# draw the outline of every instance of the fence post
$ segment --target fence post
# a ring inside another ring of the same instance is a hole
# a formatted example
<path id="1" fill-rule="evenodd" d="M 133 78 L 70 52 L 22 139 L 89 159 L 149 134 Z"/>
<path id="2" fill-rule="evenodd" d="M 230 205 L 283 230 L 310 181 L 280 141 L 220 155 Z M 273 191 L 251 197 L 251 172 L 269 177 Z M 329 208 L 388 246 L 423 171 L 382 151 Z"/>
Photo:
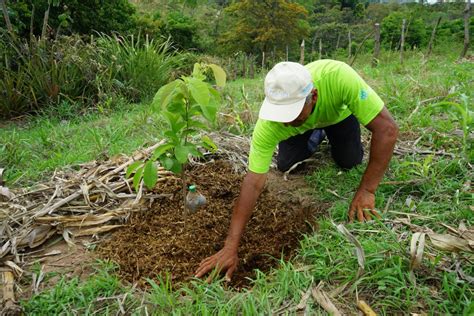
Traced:
<path id="1" fill-rule="evenodd" d="M 48 0 L 48 5 L 47 9 L 44 14 L 42 30 L 41 35 L 41 39 L 44 40 L 46 36 L 47 29 L 49 17 L 50 7 L 51 2 L 49 1 Z"/>
<path id="2" fill-rule="evenodd" d="M 254 69 L 254 62 L 253 57 L 251 54 L 249 57 L 249 77 L 253 79 L 254 77 L 255 70 Z"/>
<path id="3" fill-rule="evenodd" d="M 287 44 L 286 46 L 286 61 L 288 61 L 289 57 L 289 48 Z"/>
<path id="4" fill-rule="evenodd" d="M 261 64 L 262 71 L 265 67 L 265 61 L 266 63 L 265 58 L 265 51 L 262 51 L 262 66 Z"/>
<path id="5" fill-rule="evenodd" d="M 337 43 L 336 41 L 336 46 L 335 50 L 337 51 L 339 47 L 341 34 L 339 33 L 338 32 Z"/>
<path id="6" fill-rule="evenodd" d="M 246 77 L 247 71 L 246 57 L 247 57 L 245 53 L 243 54 L 242 67 L 242 77 Z"/>
<path id="7" fill-rule="evenodd" d="M 405 31 L 406 19 L 403 19 L 402 24 L 401 38 L 400 45 L 400 63 L 403 64 L 403 54 L 405 38 Z"/>
<path id="8" fill-rule="evenodd" d="M 319 41 L 319 60 L 323 59 L 322 58 L 322 38 L 320 38 Z"/>
<path id="9" fill-rule="evenodd" d="M 34 35 L 34 21 L 35 11 L 35 7 L 33 3 L 32 5 L 32 9 L 30 21 L 30 34 L 29 32 L 30 41 L 33 41 Z"/>
<path id="10" fill-rule="evenodd" d="M 348 58 L 350 59 L 352 55 L 352 43 L 351 32 L 349 29 L 348 36 Z"/>
<path id="11" fill-rule="evenodd" d="M 380 44 L 380 25 L 379 23 L 375 23 L 374 25 L 375 31 L 375 37 L 374 50 L 372 62 L 372 67 L 376 67 L 379 63 Z"/>
<path id="12" fill-rule="evenodd" d="M 2 9 L 3 14 L 6 26 L 9 33 L 13 34 L 13 29 L 11 23 L 11 22 L 8 15 L 8 11 L 5 0 L 0 0 L 0 4 Z"/>
<path id="13" fill-rule="evenodd" d="M 303 40 L 300 47 L 300 58 L 299 63 L 303 65 L 304 65 L 304 57 L 305 43 L 304 38 Z"/>
<path id="14" fill-rule="evenodd" d="M 470 42 L 469 39 L 469 25 L 471 6 L 471 1 L 467 0 L 466 5 L 464 11 L 464 46 L 460 56 L 460 58 L 464 58 L 468 50 Z"/>
<path id="15" fill-rule="evenodd" d="M 430 39 L 428 47 L 428 50 L 426 58 L 428 58 L 430 55 L 432 51 L 432 48 L 434 41 L 435 36 L 437 28 L 439 25 L 442 17 L 440 16 L 437 20 L 437 21 L 433 29 Z"/>

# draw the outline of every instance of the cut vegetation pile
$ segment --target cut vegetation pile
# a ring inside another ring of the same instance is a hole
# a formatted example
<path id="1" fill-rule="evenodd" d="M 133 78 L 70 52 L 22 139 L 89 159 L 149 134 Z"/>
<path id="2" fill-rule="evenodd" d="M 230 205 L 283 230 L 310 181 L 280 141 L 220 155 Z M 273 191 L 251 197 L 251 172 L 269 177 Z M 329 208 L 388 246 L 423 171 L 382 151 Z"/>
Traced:
<path id="1" fill-rule="evenodd" d="M 168 273 L 173 283 L 190 280 L 200 261 L 222 248 L 230 220 L 233 204 L 239 193 L 242 176 L 234 173 L 228 163 L 217 161 L 217 162 L 195 167 L 189 170 L 190 183 L 196 183 L 200 192 L 207 197 L 208 202 L 205 208 L 192 215 L 183 215 L 181 193 L 181 182 L 172 180 L 160 185 L 160 191 L 171 195 L 170 199 L 158 199 L 148 211 L 133 214 L 127 226 L 115 232 L 109 240 L 99 247 L 101 254 L 119 264 L 121 273 L 130 282 L 144 284 L 146 278 L 154 279 L 158 275 Z M 291 195 L 266 190 L 260 198 L 241 242 L 240 253 L 241 264 L 233 279 L 233 285 L 240 286 L 248 284 L 248 277 L 255 278 L 254 268 L 266 272 L 277 263 L 280 258 L 288 259 L 298 247 L 298 242 L 302 234 L 310 231 L 313 218 L 317 210 L 288 199 Z"/>

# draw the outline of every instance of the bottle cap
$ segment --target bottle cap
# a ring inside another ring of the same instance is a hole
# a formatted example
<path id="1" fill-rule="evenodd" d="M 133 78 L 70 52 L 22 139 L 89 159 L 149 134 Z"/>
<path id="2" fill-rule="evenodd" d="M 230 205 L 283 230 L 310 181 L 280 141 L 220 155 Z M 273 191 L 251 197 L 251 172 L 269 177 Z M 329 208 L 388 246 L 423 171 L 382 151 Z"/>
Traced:
<path id="1" fill-rule="evenodd" d="M 196 192 L 196 185 L 192 184 L 194 185 L 190 185 L 188 189 L 189 189 L 190 192 Z"/>

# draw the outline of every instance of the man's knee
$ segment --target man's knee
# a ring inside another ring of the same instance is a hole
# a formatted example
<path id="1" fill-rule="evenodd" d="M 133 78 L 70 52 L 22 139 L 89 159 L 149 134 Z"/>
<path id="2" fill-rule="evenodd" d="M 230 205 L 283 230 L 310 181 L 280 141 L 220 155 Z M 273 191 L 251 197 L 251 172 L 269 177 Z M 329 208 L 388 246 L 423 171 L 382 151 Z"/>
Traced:
<path id="1" fill-rule="evenodd" d="M 277 169 L 282 172 L 287 172 L 285 171 L 289 170 L 292 165 L 290 162 L 281 159 L 277 159 Z"/>
<path id="2" fill-rule="evenodd" d="M 363 155 L 363 151 L 360 151 L 362 152 L 358 155 L 335 156 L 333 156 L 334 160 L 339 167 L 345 170 L 348 170 L 353 168 L 362 163 Z"/>

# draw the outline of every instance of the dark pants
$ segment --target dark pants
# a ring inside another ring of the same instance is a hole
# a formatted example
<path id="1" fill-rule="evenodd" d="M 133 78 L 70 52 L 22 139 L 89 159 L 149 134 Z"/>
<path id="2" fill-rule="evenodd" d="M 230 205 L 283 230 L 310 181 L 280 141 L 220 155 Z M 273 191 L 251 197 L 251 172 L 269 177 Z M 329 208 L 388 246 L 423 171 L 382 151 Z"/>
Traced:
<path id="1" fill-rule="evenodd" d="M 363 150 L 360 135 L 360 128 L 359 121 L 352 115 L 338 123 L 324 128 L 325 132 L 330 144 L 332 157 L 338 166 L 344 169 L 349 169 L 361 163 L 363 156 Z M 277 159 L 277 166 L 280 171 L 286 171 L 296 163 L 310 157 L 312 153 L 308 148 L 308 141 L 314 130 L 309 130 L 303 134 L 297 135 L 290 138 L 279 143 Z"/>

